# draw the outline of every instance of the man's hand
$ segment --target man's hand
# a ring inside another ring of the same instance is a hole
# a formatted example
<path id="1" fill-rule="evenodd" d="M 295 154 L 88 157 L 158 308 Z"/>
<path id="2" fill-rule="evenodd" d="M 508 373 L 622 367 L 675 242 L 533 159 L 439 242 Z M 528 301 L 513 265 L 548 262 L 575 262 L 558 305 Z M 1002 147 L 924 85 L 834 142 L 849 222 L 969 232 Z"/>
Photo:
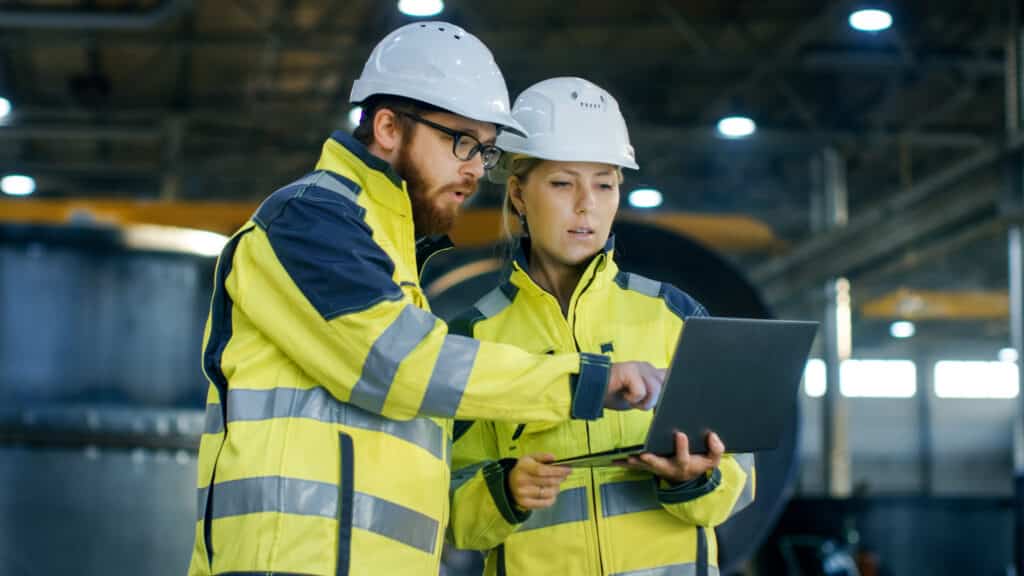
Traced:
<path id="1" fill-rule="evenodd" d="M 626 463 L 628 467 L 649 472 L 669 482 L 678 483 L 689 481 L 717 467 L 725 450 L 724 444 L 717 434 L 713 432 L 708 432 L 706 440 L 709 451 L 707 455 L 697 455 L 689 453 L 688 437 L 684 433 L 675 432 L 675 455 L 670 458 L 663 458 L 651 453 L 644 453 L 638 456 L 631 456 Z"/>
<path id="2" fill-rule="evenodd" d="M 660 394 L 666 370 L 657 369 L 647 362 L 622 362 L 611 365 L 610 379 L 604 403 L 605 408 L 616 410 L 626 410 L 634 408 L 646 410 L 653 408 Z"/>
<path id="3" fill-rule="evenodd" d="M 511 472 L 508 479 L 509 488 L 519 508 L 527 510 L 543 509 L 553 505 L 560 490 L 560 484 L 571 474 L 571 468 L 562 466 L 551 466 L 547 464 L 555 460 L 554 455 L 546 453 L 539 453 L 525 456 L 520 458 Z"/>

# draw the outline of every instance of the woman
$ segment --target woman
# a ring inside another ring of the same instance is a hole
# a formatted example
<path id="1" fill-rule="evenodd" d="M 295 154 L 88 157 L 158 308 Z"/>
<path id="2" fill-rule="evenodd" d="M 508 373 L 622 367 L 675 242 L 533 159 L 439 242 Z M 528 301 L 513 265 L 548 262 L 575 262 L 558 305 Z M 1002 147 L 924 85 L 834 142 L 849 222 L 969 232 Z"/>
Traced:
<path id="1" fill-rule="evenodd" d="M 689 455 L 687 437 L 677 432 L 675 456 L 663 457 L 645 454 L 619 467 L 571 469 L 549 465 L 553 460 L 642 443 L 653 414 L 636 410 L 614 414 L 607 412 L 601 421 L 519 425 L 501 422 L 457 423 L 453 450 L 452 537 L 459 548 L 487 550 L 486 575 L 717 574 L 717 548 L 712 528 L 753 500 L 754 475 L 752 455 L 729 455 L 717 435 L 708 434 L 709 455 Z M 505 213 L 519 219 L 521 234 L 506 281 L 452 323 L 452 329 L 479 339 L 513 344 L 538 353 L 576 352 L 609 355 L 614 361 L 643 360 L 663 369 L 668 366 L 685 317 L 707 314 L 701 305 L 677 288 L 617 269 L 610 232 L 618 207 L 622 168 L 637 169 L 627 130 L 615 99 L 598 86 L 579 78 L 553 78 L 529 87 L 515 102 L 512 115 L 527 129 L 528 139 L 502 133 L 497 143 L 505 152 L 499 174 L 506 182 Z"/>

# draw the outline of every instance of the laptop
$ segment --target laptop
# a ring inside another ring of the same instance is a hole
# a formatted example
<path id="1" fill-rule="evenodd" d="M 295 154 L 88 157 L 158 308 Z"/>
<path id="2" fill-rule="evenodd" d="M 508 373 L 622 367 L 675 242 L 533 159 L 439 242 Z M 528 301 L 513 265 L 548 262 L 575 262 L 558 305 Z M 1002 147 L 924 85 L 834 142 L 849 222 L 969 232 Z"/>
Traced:
<path id="1" fill-rule="evenodd" d="M 685 321 L 644 443 L 557 461 L 552 464 L 576 467 L 601 467 L 646 452 L 667 456 L 675 453 L 674 431 L 687 433 L 691 454 L 707 454 L 706 432 L 717 432 L 730 453 L 754 452 L 773 449 L 778 446 L 786 423 L 794 417 L 799 385 L 818 326 L 818 322 L 707 317 L 692 317 Z"/>

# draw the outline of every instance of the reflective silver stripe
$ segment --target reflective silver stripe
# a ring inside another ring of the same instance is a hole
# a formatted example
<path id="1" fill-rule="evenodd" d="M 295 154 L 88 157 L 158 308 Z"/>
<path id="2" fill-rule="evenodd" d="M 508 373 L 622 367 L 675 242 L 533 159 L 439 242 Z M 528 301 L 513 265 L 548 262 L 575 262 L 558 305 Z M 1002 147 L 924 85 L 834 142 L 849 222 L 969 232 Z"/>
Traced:
<path id="1" fill-rule="evenodd" d="M 337 519 L 339 487 L 332 484 L 307 480 L 274 476 L 229 481 L 215 484 L 213 488 L 213 518 L 217 519 L 256 513 L 270 512 Z M 365 493 L 355 492 L 353 496 L 352 526 L 372 532 L 429 553 L 434 552 L 439 526 L 439 522 L 419 512 L 392 502 Z"/>
<path id="2" fill-rule="evenodd" d="M 354 203 L 357 202 L 357 196 L 355 192 L 347 187 L 330 175 L 322 171 L 318 171 L 298 181 L 304 183 L 304 180 L 315 186 L 327 189 L 344 197 Z"/>
<path id="3" fill-rule="evenodd" d="M 222 405 L 218 403 L 211 403 L 206 406 L 204 433 L 209 434 L 218 434 L 223 432 L 224 427 Z"/>
<path id="4" fill-rule="evenodd" d="M 627 288 L 648 296 L 655 297 L 659 297 L 661 288 L 661 283 L 633 273 L 628 273 Z"/>
<path id="5" fill-rule="evenodd" d="M 267 390 L 255 390 L 233 389 L 228 391 L 228 423 L 239 421 L 257 421 L 275 418 L 305 418 L 331 424 L 336 424 L 385 433 L 424 449 L 438 459 L 444 458 L 445 435 L 443 428 L 427 418 L 418 418 L 407 421 L 392 420 L 339 401 L 322 387 L 310 389 L 278 388 Z"/>
<path id="6" fill-rule="evenodd" d="M 338 486 L 333 484 L 276 476 L 269 476 L 228 481 L 215 484 L 212 490 L 212 518 L 216 519 L 265 512 L 275 512 L 307 516 L 318 516 L 328 518 L 337 518 L 337 508 Z"/>
<path id="7" fill-rule="evenodd" d="M 602 513 L 603 517 L 609 517 L 632 513 L 661 509 L 662 507 L 658 500 L 654 481 L 649 479 L 628 481 L 605 484 L 601 486 Z"/>
<path id="8" fill-rule="evenodd" d="M 422 404 L 420 413 L 449 418 L 454 418 L 467 384 L 479 346 L 479 341 L 456 335 L 449 335 L 445 339 L 434 367 Z"/>
<path id="9" fill-rule="evenodd" d="M 457 470 L 452 472 L 450 491 L 453 494 L 463 485 L 474 477 L 481 468 L 493 461 L 483 461 Z"/>
<path id="10" fill-rule="evenodd" d="M 380 413 L 395 376 L 401 363 L 433 329 L 437 320 L 433 315 L 409 303 L 375 341 L 365 359 L 361 376 L 352 391 L 349 402 L 372 412 Z"/>
<path id="11" fill-rule="evenodd" d="M 390 538 L 431 554 L 435 549 L 439 527 L 439 522 L 414 510 L 389 501 L 356 491 L 354 495 L 353 526 Z"/>
<path id="12" fill-rule="evenodd" d="M 544 528 L 564 523 L 584 521 L 589 518 L 589 509 L 586 487 L 578 487 L 561 492 L 558 496 L 554 505 L 546 509 L 534 510 L 528 520 L 519 527 L 518 532 Z"/>
<path id="13" fill-rule="evenodd" d="M 695 576 L 697 573 L 697 567 L 696 563 L 685 563 L 683 564 L 676 564 L 624 572 L 616 573 L 611 576 Z M 718 569 L 713 566 L 709 566 L 708 576 L 718 576 Z"/>
<path id="14" fill-rule="evenodd" d="M 739 454 L 734 454 L 734 458 L 746 474 L 746 480 L 740 495 L 730 514 L 734 515 L 753 503 L 754 499 L 754 477 L 753 470 L 755 463 L 755 459 L 753 453 L 741 453 Z"/>
<path id="15" fill-rule="evenodd" d="M 207 502 L 208 487 L 204 487 L 197 490 L 196 517 L 196 521 L 198 522 L 203 520 Z"/>
<path id="16" fill-rule="evenodd" d="M 511 301 L 499 286 L 485 295 L 476 302 L 475 307 L 487 318 L 492 318 L 511 305 Z"/>

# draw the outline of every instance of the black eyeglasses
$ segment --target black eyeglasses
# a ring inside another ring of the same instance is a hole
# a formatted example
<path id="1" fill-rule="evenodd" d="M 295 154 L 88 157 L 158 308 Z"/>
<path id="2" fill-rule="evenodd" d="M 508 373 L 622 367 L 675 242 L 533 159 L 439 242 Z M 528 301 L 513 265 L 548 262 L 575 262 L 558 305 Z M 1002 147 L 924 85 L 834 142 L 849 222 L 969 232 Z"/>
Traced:
<path id="1" fill-rule="evenodd" d="M 404 111 L 398 111 L 398 113 L 441 132 L 452 138 L 453 144 L 452 151 L 455 157 L 463 161 L 468 161 L 474 158 L 478 152 L 481 156 L 484 168 L 489 170 L 496 166 L 501 156 L 501 150 L 494 145 L 482 143 L 479 139 L 470 134 L 452 129 L 426 119 L 418 115 Z"/>

